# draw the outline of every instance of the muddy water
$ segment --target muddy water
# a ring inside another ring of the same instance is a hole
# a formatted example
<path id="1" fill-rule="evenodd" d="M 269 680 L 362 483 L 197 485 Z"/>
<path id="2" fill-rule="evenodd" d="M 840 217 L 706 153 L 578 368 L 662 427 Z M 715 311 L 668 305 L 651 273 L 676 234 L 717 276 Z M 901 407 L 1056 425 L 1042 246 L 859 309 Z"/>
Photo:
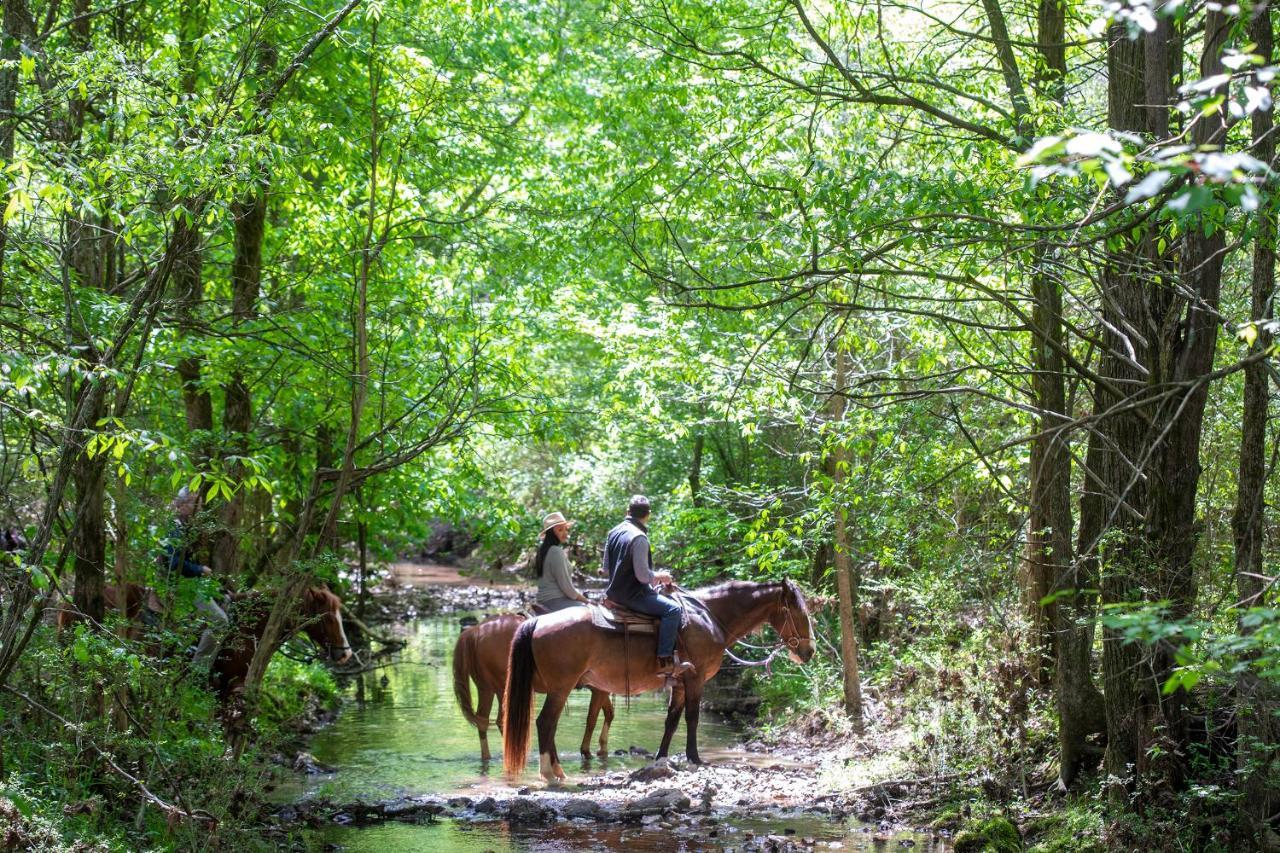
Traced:
<path id="1" fill-rule="evenodd" d="M 297 777 L 275 793 L 282 802 L 321 797 L 340 802 L 379 800 L 422 794 L 472 797 L 511 796 L 521 784 L 540 789 L 535 755 L 526 776 L 514 786 L 502 776 L 500 760 L 488 767 L 481 763 L 477 734 L 460 716 L 452 691 L 451 652 L 460 628 L 457 615 L 418 621 L 407 626 L 409 644 L 398 656 L 397 662 L 358 683 L 337 721 L 314 738 L 310 748 L 318 762 L 336 768 L 336 773 Z M 879 842 L 864 828 L 808 815 L 751 820 L 736 818 L 699 828 L 698 837 L 689 837 L 687 826 L 675 835 L 661 828 L 562 821 L 546 827 L 513 827 L 502 821 L 441 820 L 427 825 L 390 823 L 363 828 L 335 827 L 315 831 L 306 838 L 310 847 L 385 853 L 402 851 L 635 850 L 717 849 L 741 846 L 746 839 L 773 834 L 812 839 L 848 849 L 897 849 L 906 835 Z M 575 691 L 560 724 L 561 761 L 573 784 L 605 770 L 644 766 L 645 756 L 629 753 L 632 746 L 655 751 L 660 740 L 666 701 L 660 693 L 633 697 L 629 712 L 620 699 L 609 739 L 609 751 L 624 750 L 627 754 L 585 760 L 577 753 L 590 696 L 586 691 Z M 704 712 L 699 732 L 702 757 L 711 761 L 747 762 L 757 757 L 734 747 L 735 735 L 724 722 Z M 501 738 L 493 728 L 489 740 L 500 759 Z M 683 745 L 683 727 L 675 743 Z M 919 849 L 930 849 L 919 836 Z"/>

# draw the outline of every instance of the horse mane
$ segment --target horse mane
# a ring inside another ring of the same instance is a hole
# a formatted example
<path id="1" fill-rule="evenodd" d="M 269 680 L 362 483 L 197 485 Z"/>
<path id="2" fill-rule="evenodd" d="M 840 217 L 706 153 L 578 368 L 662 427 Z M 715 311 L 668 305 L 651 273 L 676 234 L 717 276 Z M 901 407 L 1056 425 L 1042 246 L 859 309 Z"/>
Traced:
<path id="1" fill-rule="evenodd" d="M 805 599 L 794 580 L 788 579 L 769 581 L 751 581 L 735 579 L 722 582 L 710 587 L 693 590 L 691 595 L 703 602 L 720 598 L 728 594 L 745 591 L 750 592 L 753 600 L 758 600 L 766 595 L 776 591 L 780 588 L 786 591 L 794 601 L 794 603 L 806 618 L 810 617 Z"/>

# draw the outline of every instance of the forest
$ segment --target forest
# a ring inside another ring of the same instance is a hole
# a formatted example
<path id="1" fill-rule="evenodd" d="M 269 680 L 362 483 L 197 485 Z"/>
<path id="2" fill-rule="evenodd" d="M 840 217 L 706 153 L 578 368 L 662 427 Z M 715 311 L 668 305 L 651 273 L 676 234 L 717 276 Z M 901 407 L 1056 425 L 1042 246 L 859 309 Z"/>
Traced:
<path id="1" fill-rule="evenodd" d="M 708 821 L 747 826 L 723 799 L 732 758 L 627 764 L 671 779 L 710 816 L 585 823 L 542 794 L 535 772 L 493 796 L 511 834 L 468 847 L 470 811 L 396 844 L 355 829 L 340 849 L 810 849 L 843 820 L 956 851 L 1280 850 L 1280 531 L 1277 231 L 1274 10 L 1263 0 L 850 0 L 2 0 L 0 64 L 0 610 L 0 848 L 26 850 L 334 850 L 332 837 L 281 818 L 291 759 L 320 725 L 408 695 L 395 672 L 412 667 L 415 612 L 396 610 L 396 567 L 415 562 L 455 565 L 462 587 L 422 587 L 417 614 L 487 611 L 492 589 L 531 589 L 544 516 L 556 510 L 575 522 L 568 550 L 579 583 L 594 591 L 607 535 L 637 493 L 650 499 L 653 559 L 684 587 L 787 581 L 813 620 L 809 661 L 775 621 L 752 640 L 794 655 L 737 677 L 753 708 L 731 738 L 798 761 L 781 772 L 827 809 L 810 830 L 707 834 Z M 522 835 L 523 814 L 584 835 Z M 444 532 L 467 545 L 438 560 L 426 547 Z M 566 757 L 575 791 L 597 784 Z M 410 780 L 396 796 L 445 793 Z M 420 724 L 462 717 L 451 703 Z M 468 774 L 479 757 L 467 727 Z"/>

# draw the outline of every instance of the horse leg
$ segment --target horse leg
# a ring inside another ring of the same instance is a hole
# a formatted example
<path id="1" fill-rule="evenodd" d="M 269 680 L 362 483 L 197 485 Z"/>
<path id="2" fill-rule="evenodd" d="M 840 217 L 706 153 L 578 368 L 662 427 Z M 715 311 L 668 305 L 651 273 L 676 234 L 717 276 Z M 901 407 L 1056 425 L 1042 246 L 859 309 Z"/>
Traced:
<path id="1" fill-rule="evenodd" d="M 595 688 L 590 688 L 591 698 L 585 730 L 580 746 L 580 752 L 584 758 L 590 758 L 590 743 L 602 706 L 601 697 L 603 692 Z"/>
<path id="2" fill-rule="evenodd" d="M 554 737 L 559 718 L 570 693 L 570 689 L 561 689 L 549 693 L 536 721 L 540 767 L 540 775 L 548 782 L 565 779 L 565 775 L 559 764 Z"/>
<path id="3" fill-rule="evenodd" d="M 482 762 L 486 764 L 490 762 L 491 756 L 487 733 L 489 722 L 489 717 L 495 695 L 494 691 L 485 686 L 480 686 L 478 690 L 479 696 L 476 711 L 476 715 L 480 722 L 478 727 L 482 756 Z"/>
<path id="4" fill-rule="evenodd" d="M 609 732 L 611 724 L 614 718 L 614 707 L 612 701 L 611 696 L 608 692 L 602 691 L 602 709 L 604 713 L 604 720 L 599 739 L 599 750 L 598 755 L 603 758 L 608 756 L 608 749 L 607 745 Z"/>
<path id="5" fill-rule="evenodd" d="M 503 691 L 499 689 L 496 693 L 497 713 L 495 723 L 500 735 L 504 733 L 503 730 L 504 721 L 502 704 L 503 700 Z"/>
<path id="6" fill-rule="evenodd" d="M 690 764 L 699 765 L 703 763 L 698 754 L 697 742 L 697 731 L 700 713 L 700 706 L 703 690 L 703 684 L 697 674 L 690 674 L 685 677 L 687 698 L 685 708 L 685 718 L 687 734 L 687 748 L 686 753 Z"/>
<path id="7" fill-rule="evenodd" d="M 681 713 L 686 706 L 685 691 L 682 686 L 678 685 L 672 688 L 664 729 L 664 733 L 659 751 L 655 758 L 664 758 L 668 755 L 670 744 L 678 724 Z"/>

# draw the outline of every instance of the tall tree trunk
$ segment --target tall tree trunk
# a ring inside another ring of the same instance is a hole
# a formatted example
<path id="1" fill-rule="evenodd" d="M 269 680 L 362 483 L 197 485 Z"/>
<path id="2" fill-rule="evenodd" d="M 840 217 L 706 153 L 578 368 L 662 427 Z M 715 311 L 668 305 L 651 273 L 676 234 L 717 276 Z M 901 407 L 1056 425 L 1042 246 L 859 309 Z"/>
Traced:
<path id="1" fill-rule="evenodd" d="M 1072 548 L 1071 459 L 1068 435 L 1063 429 L 1070 419 L 1067 409 L 1063 356 L 1064 340 L 1061 289 L 1047 265 L 1047 250 L 1040 246 L 1033 271 L 1035 344 L 1033 388 L 1040 413 L 1037 436 L 1032 449 L 1031 503 L 1029 542 L 1037 593 L 1052 598 L 1040 617 L 1047 634 L 1042 640 L 1044 650 L 1054 658 L 1052 671 L 1059 718 L 1060 784 L 1065 787 L 1071 784 L 1086 758 L 1086 738 L 1102 729 L 1101 697 L 1092 680 L 1090 661 L 1093 633 L 1093 578 L 1087 573 L 1088 563 L 1079 561 Z"/>
<path id="2" fill-rule="evenodd" d="M 1205 228 L 1198 222 L 1185 229 L 1175 254 L 1158 249 L 1153 226 L 1144 224 L 1125 236 L 1125 247 L 1111 253 L 1103 273 L 1104 358 L 1097 402 L 1103 409 L 1140 394 L 1149 400 L 1105 419 L 1106 445 L 1103 479 L 1110 494 L 1109 523 L 1118 532 L 1105 553 L 1106 567 L 1101 585 L 1104 603 L 1168 601 L 1174 619 L 1188 614 L 1196 596 L 1190 562 L 1195 548 L 1195 502 L 1200 471 L 1199 448 L 1207 385 L 1215 344 L 1224 242 L 1221 228 Z M 1175 788 L 1183 782 L 1187 740 L 1185 693 L 1180 689 L 1163 696 L 1161 688 L 1173 671 L 1173 657 L 1166 647 L 1142 648 L 1110 630 L 1104 632 L 1104 671 L 1108 740 L 1106 767 L 1109 778 Z M 1168 135 L 1172 77 L 1180 63 L 1178 41 L 1162 28 L 1135 43 L 1121 36 L 1109 48 L 1109 112 L 1113 129 L 1144 132 L 1157 140 Z M 1200 72 L 1206 78 L 1220 70 L 1219 54 L 1226 34 L 1226 17 L 1220 12 L 1208 11 Z M 1200 117 L 1192 138 L 1199 145 L 1219 143 L 1224 129 L 1220 113 Z M 1132 802 L 1123 786 L 1111 790 L 1117 802 Z"/>
<path id="3" fill-rule="evenodd" d="M 1263 607 L 1265 506 L 1264 499 L 1267 460 L 1265 451 L 1268 413 L 1268 381 L 1266 365 L 1256 361 L 1245 368 L 1237 499 L 1233 519 L 1233 530 L 1237 592 L 1241 608 Z M 1237 764 L 1239 776 L 1241 824 L 1262 850 L 1277 843 L 1267 820 L 1280 809 L 1280 762 L 1276 753 L 1280 746 L 1280 695 L 1273 683 L 1259 677 L 1250 667 L 1240 674 L 1237 686 Z M 1273 202 L 1260 209 L 1254 246 L 1251 288 L 1251 319 L 1259 323 L 1252 353 L 1265 352 L 1272 344 L 1272 337 L 1261 324 L 1272 318 L 1276 260 L 1277 213 Z M 1271 110 L 1258 110 L 1252 115 L 1253 155 L 1269 165 L 1275 159 L 1274 120 Z M 1251 27 L 1256 50 L 1270 64 L 1275 39 L 1269 9 L 1255 16 Z M 1242 619 L 1238 629 L 1245 637 L 1253 631 Z"/>
<path id="4" fill-rule="evenodd" d="M 198 219 L 179 217 L 175 224 L 175 241 L 181 247 L 173 271 L 177 329 L 189 348 L 199 334 L 195 314 L 203 299 L 203 289 L 201 233 Z M 200 387 L 204 357 L 188 348 L 177 363 L 176 370 L 182 389 L 188 430 L 210 432 L 214 428 L 212 398 L 208 391 Z M 180 21 L 181 91 L 189 96 L 195 93 L 199 75 L 198 45 L 206 30 L 207 0 L 184 0 Z M 204 452 L 211 452 L 213 448 L 203 448 Z"/>
<path id="5" fill-rule="evenodd" d="M 260 285 L 267 196 L 265 186 L 258 186 L 233 206 L 235 242 L 231 276 L 232 292 L 231 316 L 235 328 L 239 329 L 255 315 Z M 246 455 L 249 450 L 249 434 L 252 428 L 252 398 L 243 369 L 237 364 L 224 388 L 223 430 L 226 435 L 226 455 Z M 237 489 L 222 509 L 220 528 L 214 538 L 212 559 L 215 570 L 226 577 L 239 571 L 240 530 L 245 500 L 244 489 Z M 238 464 L 230 467 L 232 477 L 238 479 L 244 473 Z"/>
<path id="6" fill-rule="evenodd" d="M 1106 566 L 1101 583 L 1102 600 L 1107 603 L 1141 601 L 1148 559 L 1141 526 L 1146 507 L 1146 478 L 1140 467 L 1144 456 L 1147 427 L 1141 412 L 1133 408 L 1105 416 L 1092 435 L 1087 459 L 1100 490 L 1098 537 L 1108 530 L 1112 531 L 1100 556 Z M 1103 351 L 1095 394 L 1095 411 L 1099 416 L 1144 390 L 1150 337 L 1145 311 L 1144 289 L 1153 285 L 1154 265 L 1147 255 L 1151 242 L 1129 232 L 1122 237 L 1122 244 L 1109 253 L 1102 274 Z M 1117 782 L 1110 791 L 1114 801 L 1121 806 L 1147 752 L 1144 736 L 1158 698 L 1148 680 L 1137 678 L 1144 658 L 1142 649 L 1126 642 L 1117 631 L 1103 628 L 1103 673 L 1108 744 L 1104 764 L 1108 778 Z M 1145 134 L 1147 128 L 1143 43 L 1130 40 L 1122 27 L 1113 27 L 1108 34 L 1108 116 L 1112 129 Z"/>
<path id="7" fill-rule="evenodd" d="M 692 462 L 688 479 L 690 487 L 691 501 L 694 507 L 702 507 L 701 488 L 701 473 L 703 454 L 705 443 L 705 434 L 700 430 L 695 437 Z"/>
<path id="8" fill-rule="evenodd" d="M 104 590 L 106 566 L 105 482 L 106 454 L 90 454 L 87 444 L 81 450 L 72 471 L 72 481 L 77 498 L 70 536 L 75 586 L 73 600 L 78 611 L 98 624 L 104 617 Z M 65 252 L 63 260 L 73 288 L 104 289 L 106 272 L 104 261 L 109 249 L 104 230 L 92 214 L 73 213 L 64 220 Z M 100 356 L 90 318 L 73 291 L 68 293 L 71 340 L 82 355 L 90 372 L 83 381 L 77 393 L 77 398 L 97 401 L 97 406 L 87 414 L 93 431 L 106 413 L 106 395 L 88 393 L 89 385 L 109 381 L 94 371 Z M 82 131 L 89 104 L 76 92 L 68 101 L 62 140 L 68 157 L 76 157 L 83 145 Z M 83 52 L 90 49 L 89 0 L 76 0 L 72 8 L 75 17 L 70 29 L 72 42 Z"/>
<path id="9" fill-rule="evenodd" d="M 264 238 L 270 176 L 265 166 L 260 166 L 256 183 L 232 207 L 234 222 L 234 248 L 231 272 L 231 313 L 233 328 L 238 331 L 255 316 L 262 275 L 262 249 Z M 229 455 L 248 455 L 253 414 L 251 392 L 241 365 L 237 361 L 224 388 L 223 430 Z M 225 575 L 235 574 L 239 569 L 241 552 L 239 546 L 245 501 L 244 489 L 237 489 L 223 509 L 220 529 L 214 539 L 212 558 L 215 570 Z M 264 40 L 257 45 L 256 73 L 262 87 L 257 98 L 259 113 L 265 118 L 276 89 L 265 85 L 279 58 L 275 46 Z M 236 481 L 245 474 L 241 465 L 232 465 L 229 472 Z"/>
<path id="10" fill-rule="evenodd" d="M 856 729 L 860 730 L 863 723 L 863 707 L 858 660 L 857 622 L 855 616 L 857 609 L 857 589 L 853 580 L 852 558 L 844 491 L 851 467 L 850 454 L 842 436 L 837 435 L 832 454 L 832 489 L 834 497 L 834 561 L 838 594 L 845 711 Z M 837 424 L 843 420 L 846 406 L 845 395 L 847 389 L 848 355 L 837 343 L 835 351 L 835 379 L 831 401 L 831 420 Z"/>
<path id="11" fill-rule="evenodd" d="M 3 12 L 0 18 L 0 110 L 0 168 L 7 169 L 14 158 L 17 121 L 16 111 L 18 102 L 20 48 L 31 29 L 30 14 L 25 0 L 3 0 Z M 6 278 L 5 256 L 8 232 L 7 223 L 0 221 L 0 301 L 4 298 Z"/>
<path id="12" fill-rule="evenodd" d="M 317 550 L 327 547 L 336 539 L 337 524 L 343 500 L 355 477 L 355 453 L 359 438 L 370 372 L 368 349 L 368 291 L 373 269 L 377 242 L 374 238 L 378 197 L 378 168 L 381 150 L 378 97 L 380 84 L 376 51 L 378 23 L 373 19 L 369 55 L 371 129 L 369 143 L 370 164 L 366 226 L 361 248 L 359 270 L 350 321 L 353 342 L 350 384 L 350 415 L 341 465 L 325 519 L 320 528 Z M 287 624 L 298 597 L 310 581 L 308 577 L 293 571 L 286 581 L 273 608 L 245 676 L 244 689 L 251 713 L 257 700 L 257 691 L 271 658 L 287 634 Z M 320 467 L 318 465 L 310 500 L 283 560 L 285 566 L 290 566 L 301 550 L 320 485 Z M 236 754 L 243 749 L 244 740 L 237 737 Z"/>

